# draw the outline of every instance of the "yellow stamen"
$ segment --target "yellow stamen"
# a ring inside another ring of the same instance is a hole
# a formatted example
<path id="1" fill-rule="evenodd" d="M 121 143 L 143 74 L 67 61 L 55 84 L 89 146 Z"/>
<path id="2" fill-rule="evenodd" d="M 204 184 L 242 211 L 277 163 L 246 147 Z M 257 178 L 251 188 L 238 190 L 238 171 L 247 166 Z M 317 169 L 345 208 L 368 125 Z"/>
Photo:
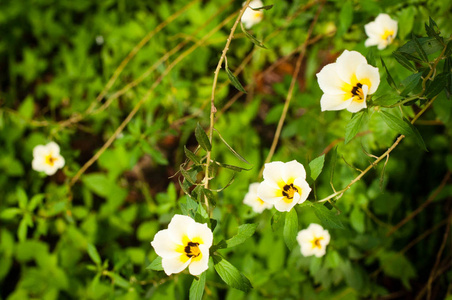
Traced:
<path id="1" fill-rule="evenodd" d="M 291 183 L 289 184 L 284 185 L 282 192 L 282 196 L 284 196 L 284 198 L 283 200 L 288 203 L 291 203 L 295 193 L 300 193 L 301 191 Z"/>
<path id="2" fill-rule="evenodd" d="M 387 41 L 389 44 L 393 39 L 394 31 L 392 30 L 385 30 L 383 34 L 381 35 L 381 39 Z"/>
<path id="3" fill-rule="evenodd" d="M 323 240 L 323 237 L 318 237 L 320 238 L 314 238 L 311 242 L 313 250 L 314 248 L 318 248 L 321 249 L 321 246 L 320 241 Z"/>
<path id="4" fill-rule="evenodd" d="M 51 155 L 53 154 L 50 154 L 46 156 L 45 159 L 46 164 L 51 165 L 49 166 L 53 166 L 56 160 L 57 160 L 56 158 Z"/>
<path id="5" fill-rule="evenodd" d="M 184 250 L 187 257 L 191 258 L 192 257 L 198 257 L 201 253 L 198 246 L 199 246 L 199 243 L 188 242 L 187 246 L 185 246 Z"/>

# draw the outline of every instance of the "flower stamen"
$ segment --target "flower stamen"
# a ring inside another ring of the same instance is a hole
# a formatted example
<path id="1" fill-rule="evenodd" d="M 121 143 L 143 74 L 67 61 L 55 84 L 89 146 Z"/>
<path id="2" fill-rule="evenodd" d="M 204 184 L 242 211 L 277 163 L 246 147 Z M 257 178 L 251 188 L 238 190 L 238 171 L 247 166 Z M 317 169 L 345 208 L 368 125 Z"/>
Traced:
<path id="1" fill-rule="evenodd" d="M 318 237 L 314 238 L 315 239 L 311 241 L 313 250 L 314 248 L 318 248 L 321 249 L 321 246 L 320 241 L 323 240 L 323 237 L 319 237 L 317 238 Z"/>
<path id="2" fill-rule="evenodd" d="M 52 154 L 50 154 L 45 157 L 45 161 L 48 165 L 53 166 L 55 162 L 58 159 L 54 157 L 53 158 Z"/>
<path id="3" fill-rule="evenodd" d="M 288 199 L 293 199 L 295 192 L 299 192 L 297 188 L 295 187 L 294 187 L 293 183 L 289 184 L 286 184 L 283 188 L 282 195 Z"/>
<path id="4" fill-rule="evenodd" d="M 187 257 L 191 258 L 192 257 L 198 257 L 200 254 L 201 253 L 198 246 L 199 246 L 199 243 L 188 242 L 184 249 L 185 253 L 186 253 Z"/>

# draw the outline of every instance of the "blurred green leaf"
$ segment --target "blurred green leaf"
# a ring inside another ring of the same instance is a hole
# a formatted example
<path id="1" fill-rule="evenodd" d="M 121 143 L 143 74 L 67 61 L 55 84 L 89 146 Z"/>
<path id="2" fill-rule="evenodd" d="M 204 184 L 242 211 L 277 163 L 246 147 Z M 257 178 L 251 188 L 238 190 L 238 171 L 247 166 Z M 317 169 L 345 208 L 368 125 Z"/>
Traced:
<path id="1" fill-rule="evenodd" d="M 262 48 L 267 49 L 267 48 L 262 42 L 258 40 L 247 31 L 244 27 L 243 23 L 241 21 L 240 23 L 240 27 L 241 25 L 242 32 L 244 32 L 246 37 L 257 46 Z"/>
<path id="2" fill-rule="evenodd" d="M 88 244 L 87 246 L 87 250 L 88 254 L 94 263 L 98 266 L 100 266 L 102 262 L 99 254 L 96 248 L 93 244 Z"/>
<path id="3" fill-rule="evenodd" d="M 234 236 L 226 241 L 227 248 L 233 247 L 239 245 L 243 243 L 249 238 L 253 235 L 257 227 L 257 224 L 244 224 L 239 226 L 237 235 Z"/>
<path id="4" fill-rule="evenodd" d="M 385 274 L 392 277 L 400 279 L 406 288 L 409 289 L 410 287 L 409 280 L 416 276 L 415 270 L 412 265 L 409 261 L 403 254 L 395 252 L 390 251 L 388 252 L 382 252 L 379 256 L 380 263 L 382 267 Z"/>
<path id="5" fill-rule="evenodd" d="M 324 166 L 325 156 L 325 154 L 322 155 L 312 160 L 309 164 L 310 171 L 311 175 L 310 175 L 313 180 L 316 180 L 322 171 Z"/>
<path id="6" fill-rule="evenodd" d="M 214 128 L 214 129 L 218 134 L 221 140 L 231 152 L 232 153 L 240 160 L 248 164 L 250 164 L 247 160 L 231 147 L 225 140 L 222 136 L 219 131 Z"/>
<path id="7" fill-rule="evenodd" d="M 190 288 L 189 295 L 189 299 L 192 300 L 201 300 L 203 295 L 206 282 L 206 272 L 204 272 L 198 277 L 194 278 Z"/>
<path id="8" fill-rule="evenodd" d="M 247 293 L 252 287 L 252 286 L 249 280 L 231 264 L 223 258 L 218 255 L 213 255 L 214 267 L 218 274 L 226 284 L 233 288 L 241 290 Z"/>
<path id="9" fill-rule="evenodd" d="M 196 139 L 201 147 L 206 151 L 211 151 L 211 149 L 212 147 L 208 137 L 205 132 L 203 128 L 201 127 L 199 123 L 198 123 L 195 130 L 195 135 Z"/>
<path id="10" fill-rule="evenodd" d="M 350 121 L 347 123 L 346 128 L 344 144 L 346 144 L 354 138 L 360 129 L 361 127 L 365 114 L 362 110 L 362 112 L 354 113 Z"/>
<path id="11" fill-rule="evenodd" d="M 19 207 L 22 209 L 26 209 L 27 204 L 28 200 L 28 197 L 26 193 L 23 189 L 19 187 L 16 191 L 16 195 L 18 202 Z"/>
<path id="12" fill-rule="evenodd" d="M 242 85 L 236 77 L 229 69 L 227 63 L 225 63 L 225 70 L 227 74 L 229 79 L 235 88 L 240 91 L 244 93 L 247 93 L 243 86 Z"/>
<path id="13" fill-rule="evenodd" d="M 189 148 L 188 150 L 184 144 L 184 151 L 186 155 L 191 161 L 197 165 L 201 164 L 201 163 L 200 159 L 196 156 L 197 155 L 189 150 Z"/>
<path id="14" fill-rule="evenodd" d="M 146 267 L 146 269 L 150 270 L 159 271 L 163 271 L 162 262 L 162 257 L 159 256 L 153 260 L 151 264 Z"/>
<path id="15" fill-rule="evenodd" d="M 330 229 L 345 229 L 338 215 L 333 211 L 328 210 L 322 203 L 317 203 L 319 204 L 314 203 L 312 206 L 313 209 L 315 214 L 319 219 L 325 228 Z"/>
<path id="16" fill-rule="evenodd" d="M 292 250 L 296 244 L 297 243 L 296 238 L 298 231 L 298 215 L 294 207 L 289 212 L 285 213 L 285 219 L 283 235 L 284 235 L 284 240 L 289 250 Z"/>

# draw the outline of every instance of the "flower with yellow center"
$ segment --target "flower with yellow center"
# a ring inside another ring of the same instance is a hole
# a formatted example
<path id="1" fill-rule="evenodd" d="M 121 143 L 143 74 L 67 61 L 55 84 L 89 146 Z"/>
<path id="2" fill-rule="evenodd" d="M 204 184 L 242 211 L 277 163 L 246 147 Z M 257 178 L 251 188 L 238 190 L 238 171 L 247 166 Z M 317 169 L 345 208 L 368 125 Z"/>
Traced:
<path id="1" fill-rule="evenodd" d="M 311 189 L 306 181 L 306 173 L 303 165 L 295 160 L 286 163 L 280 162 L 273 162 L 265 164 L 263 175 L 264 181 L 259 185 L 257 193 L 259 198 L 266 203 L 273 204 L 277 210 L 282 212 L 289 211 L 297 204 L 303 203 L 307 198 L 311 190 Z"/>
<path id="2" fill-rule="evenodd" d="M 263 18 L 263 12 L 261 11 L 256 11 L 250 8 L 250 7 L 255 8 L 259 8 L 264 6 L 262 2 L 259 0 L 254 0 L 250 2 L 248 6 L 249 6 L 245 11 L 242 16 L 241 21 L 245 27 L 247 29 L 260 22 Z"/>
<path id="3" fill-rule="evenodd" d="M 336 62 L 326 65 L 322 69 L 317 75 L 319 85 L 324 93 L 320 102 L 322 111 L 329 110 L 339 110 L 346 109 L 353 113 L 357 112 L 362 109 L 367 107 L 366 100 L 368 95 L 373 94 L 377 89 L 380 82 L 379 69 L 368 64 L 366 58 L 361 54 L 355 51 L 350 51 L 346 50 L 337 58 Z"/>
<path id="4" fill-rule="evenodd" d="M 385 14 L 379 14 L 375 20 L 365 25 L 365 31 L 369 38 L 365 42 L 365 46 L 368 47 L 377 45 L 379 50 L 386 48 L 393 41 L 397 34 L 398 26 L 397 21 L 391 19 L 389 15 Z"/>
<path id="5" fill-rule="evenodd" d="M 271 209 L 273 206 L 273 204 L 265 202 L 261 199 L 259 197 L 257 194 L 258 186 L 259 188 L 260 183 L 254 183 L 250 184 L 248 192 L 245 196 L 243 202 L 247 205 L 251 207 L 252 207 L 253 211 L 257 213 L 261 213 L 266 209 Z"/>
<path id="6" fill-rule="evenodd" d="M 32 168 L 39 172 L 44 172 L 48 175 L 54 175 L 58 169 L 62 168 L 65 164 L 65 160 L 60 154 L 60 148 L 55 142 L 51 142 L 46 145 L 40 145 L 36 146 L 33 150 L 33 155 Z"/>
<path id="7" fill-rule="evenodd" d="M 326 247 L 330 241 L 330 236 L 328 230 L 324 230 L 319 224 L 311 223 L 308 228 L 299 232 L 297 236 L 297 240 L 300 246 L 302 255 L 307 256 L 315 255 L 316 257 L 320 257 L 326 254 Z"/>
<path id="8" fill-rule="evenodd" d="M 157 232 L 151 244 L 156 252 L 162 259 L 162 266 L 165 272 L 168 276 L 174 273 L 178 273 L 184 270 L 188 266 L 190 275 L 199 275 L 208 269 L 209 251 L 213 241 L 213 235 L 211 229 L 205 224 L 198 223 L 188 216 L 180 215 L 175 215 L 169 224 L 167 229 Z"/>

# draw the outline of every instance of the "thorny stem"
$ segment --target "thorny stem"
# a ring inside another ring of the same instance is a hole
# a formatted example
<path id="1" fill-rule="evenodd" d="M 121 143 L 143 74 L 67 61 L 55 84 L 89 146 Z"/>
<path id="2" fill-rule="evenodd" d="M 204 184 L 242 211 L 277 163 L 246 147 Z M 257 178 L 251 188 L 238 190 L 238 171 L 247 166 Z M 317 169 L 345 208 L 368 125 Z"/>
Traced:
<path id="1" fill-rule="evenodd" d="M 239 23 L 244 12 L 248 7 L 248 5 L 251 0 L 247 0 L 240 11 L 238 16 L 234 24 L 231 29 L 231 31 L 227 40 L 221 56 L 214 73 L 214 78 L 212 86 L 211 101 L 210 117 L 209 134 L 209 140 L 212 145 L 214 123 L 215 121 L 215 114 L 217 110 L 215 106 L 215 92 L 219 74 L 222 64 L 226 57 L 226 54 L 229 49 L 230 44 L 234 35 L 234 33 L 238 24 Z M 205 171 L 204 184 L 204 188 L 208 190 L 209 184 L 209 167 L 211 159 L 211 151 L 207 151 L 207 155 Z M 205 195 L 205 201 L 206 209 L 210 216 L 208 199 Z"/>
<path id="2" fill-rule="evenodd" d="M 261 178 L 265 164 L 270 162 L 273 155 L 276 149 L 285 119 L 287 115 L 288 110 L 293 94 L 294 89 L 298 76 L 301 66 L 302 61 L 306 52 L 307 46 L 314 27 L 317 21 L 323 5 L 323 2 L 318 8 L 317 12 L 313 20 L 310 25 L 305 41 L 301 47 L 301 51 L 296 63 L 295 71 L 292 78 L 291 82 L 285 102 L 282 114 L 279 120 L 278 124 L 272 144 L 270 150 L 262 167 L 260 171 L 259 176 Z"/>

